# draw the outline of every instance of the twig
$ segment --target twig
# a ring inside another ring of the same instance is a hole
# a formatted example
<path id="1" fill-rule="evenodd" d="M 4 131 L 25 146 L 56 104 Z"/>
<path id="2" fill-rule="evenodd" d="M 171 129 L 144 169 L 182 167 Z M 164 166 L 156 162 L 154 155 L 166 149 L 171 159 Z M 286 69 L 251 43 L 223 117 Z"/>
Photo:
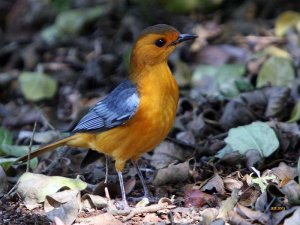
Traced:
<path id="1" fill-rule="evenodd" d="M 30 165 L 30 161 L 32 148 L 34 136 L 36 131 L 36 127 L 37 121 L 35 121 L 33 129 L 32 138 L 31 136 L 29 147 L 28 154 L 27 163 L 26 172 L 29 172 Z"/>
<path id="2" fill-rule="evenodd" d="M 107 187 L 104 188 L 105 192 L 105 197 L 107 198 L 108 204 L 108 208 L 111 210 L 116 210 L 115 206 L 113 205 L 111 200 L 109 192 Z"/>
<path id="3" fill-rule="evenodd" d="M 156 212 L 160 210 L 164 209 L 170 204 L 166 203 L 161 203 L 157 204 L 144 207 L 140 207 L 132 209 L 128 215 L 124 218 L 124 221 L 126 221 L 130 219 L 136 215 L 144 213 L 149 213 Z"/>

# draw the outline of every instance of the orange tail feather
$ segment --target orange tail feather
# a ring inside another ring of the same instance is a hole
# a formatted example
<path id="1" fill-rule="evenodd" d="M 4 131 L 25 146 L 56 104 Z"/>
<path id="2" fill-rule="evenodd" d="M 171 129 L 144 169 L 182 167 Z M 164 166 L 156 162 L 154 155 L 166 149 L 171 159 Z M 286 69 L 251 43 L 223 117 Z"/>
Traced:
<path id="1" fill-rule="evenodd" d="M 47 152 L 55 150 L 58 147 L 65 145 L 67 145 L 68 142 L 74 139 L 74 137 L 73 135 L 68 137 L 47 145 L 42 147 L 35 151 L 31 153 L 30 157 L 31 159 L 41 155 Z M 28 155 L 25 155 L 25 156 L 18 158 L 17 161 L 23 162 L 27 160 L 28 159 Z"/>

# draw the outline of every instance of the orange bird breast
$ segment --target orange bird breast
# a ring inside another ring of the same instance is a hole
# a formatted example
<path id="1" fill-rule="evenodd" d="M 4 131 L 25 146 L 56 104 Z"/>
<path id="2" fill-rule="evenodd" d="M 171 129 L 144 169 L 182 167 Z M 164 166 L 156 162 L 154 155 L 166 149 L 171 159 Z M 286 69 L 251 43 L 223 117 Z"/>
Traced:
<path id="1" fill-rule="evenodd" d="M 139 105 L 134 115 L 124 124 L 100 133 L 76 133 L 73 137 L 67 144 L 76 147 L 86 147 L 106 154 L 112 157 L 116 162 L 116 168 L 118 171 L 122 171 L 127 160 L 131 159 L 136 160 L 143 154 L 151 150 L 159 144 L 165 138 L 172 127 L 175 119 L 178 100 L 178 86 L 166 62 L 153 66 L 149 70 L 145 69 L 143 71 L 144 74 L 140 74 L 141 79 L 136 83 L 139 96 Z"/>

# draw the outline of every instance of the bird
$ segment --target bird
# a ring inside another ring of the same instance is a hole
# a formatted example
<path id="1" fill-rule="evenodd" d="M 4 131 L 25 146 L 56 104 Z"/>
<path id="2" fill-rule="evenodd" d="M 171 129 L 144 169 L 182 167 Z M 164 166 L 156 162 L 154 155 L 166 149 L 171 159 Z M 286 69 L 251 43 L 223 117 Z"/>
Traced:
<path id="1" fill-rule="evenodd" d="M 157 146 L 165 139 L 172 127 L 175 120 L 179 96 L 179 89 L 176 81 L 168 65 L 168 59 L 170 55 L 181 42 L 197 38 L 199 36 L 192 34 L 181 34 L 175 27 L 165 24 L 158 24 L 146 28 L 141 33 L 134 44 L 132 50 L 129 69 L 127 78 L 123 81 L 104 98 L 97 103 L 81 119 L 69 136 L 60 140 L 42 147 L 29 156 L 33 158 L 62 146 L 78 147 L 94 150 L 103 153 L 115 160 L 115 167 L 118 175 L 122 197 L 122 202 L 123 208 L 129 208 L 126 197 L 122 172 L 127 161 L 131 160 L 135 166 L 143 187 L 145 195 L 149 193 L 144 180 L 142 174 L 137 165 L 137 161 L 143 154 L 152 150 Z M 26 161 L 27 155 L 18 159 L 18 161 Z"/>

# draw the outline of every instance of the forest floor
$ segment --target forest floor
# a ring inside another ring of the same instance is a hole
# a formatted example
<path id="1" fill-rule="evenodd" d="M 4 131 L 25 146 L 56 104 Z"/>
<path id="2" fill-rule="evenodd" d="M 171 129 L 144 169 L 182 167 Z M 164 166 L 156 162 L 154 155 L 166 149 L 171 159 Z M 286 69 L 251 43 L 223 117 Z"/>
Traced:
<path id="1" fill-rule="evenodd" d="M 300 6 L 296 2 L 274 1 L 216 1 L 194 0 L 195 4 L 187 4 L 183 1 L 135 1 L 75 0 L 63 1 L 5 0 L 0 2 L 0 224 L 87 224 L 91 225 L 146 224 L 238 224 L 242 225 L 259 224 L 299 224 L 300 214 L 299 156 L 300 152 L 300 34 Z M 129 161 L 124 170 L 125 188 L 131 210 L 127 212 L 120 210 L 120 193 L 118 179 L 113 162 L 102 154 L 87 150 L 67 147 L 31 160 L 28 166 L 31 172 L 25 172 L 27 164 L 16 164 L 16 158 L 27 154 L 29 146 L 33 151 L 40 146 L 67 136 L 85 113 L 127 77 L 132 45 L 144 28 L 157 23 L 170 24 L 183 33 L 197 34 L 199 38 L 179 46 L 169 59 L 169 65 L 179 85 L 180 97 L 175 124 L 167 139 L 151 152 L 145 154 L 138 163 L 151 192 L 157 198 L 152 202 L 132 200 L 143 195 L 143 188 L 135 170 Z M 104 182 L 107 169 L 108 181 Z"/>

